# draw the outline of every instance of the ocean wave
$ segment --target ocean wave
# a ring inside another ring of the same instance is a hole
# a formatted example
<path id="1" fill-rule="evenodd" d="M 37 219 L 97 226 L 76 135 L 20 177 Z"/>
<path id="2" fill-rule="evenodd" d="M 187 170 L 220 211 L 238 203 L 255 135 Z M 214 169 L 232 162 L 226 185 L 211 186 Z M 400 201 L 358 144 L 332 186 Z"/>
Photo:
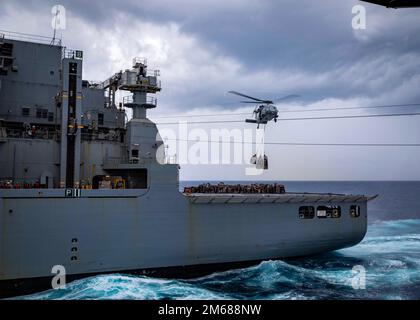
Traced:
<path id="1" fill-rule="evenodd" d="M 133 276 L 118 274 L 104 275 L 87 278 L 71 282 L 64 289 L 50 290 L 32 295 L 21 297 L 23 299 L 32 299 L 47 300 L 51 299 L 64 300 L 75 300 L 83 299 L 94 300 L 113 299 L 117 300 L 122 299 L 145 300 L 166 299 L 224 299 L 224 295 L 217 295 L 207 290 L 198 288 L 192 285 L 175 280 L 168 280 Z"/>

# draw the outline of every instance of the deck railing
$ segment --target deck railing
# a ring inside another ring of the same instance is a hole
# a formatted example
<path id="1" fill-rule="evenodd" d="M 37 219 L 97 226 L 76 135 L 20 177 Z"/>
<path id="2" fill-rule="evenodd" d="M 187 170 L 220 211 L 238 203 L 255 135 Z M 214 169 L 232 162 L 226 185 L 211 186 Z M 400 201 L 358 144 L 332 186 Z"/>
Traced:
<path id="1" fill-rule="evenodd" d="M 13 40 L 26 41 L 44 44 L 48 44 L 57 46 L 61 46 L 62 42 L 61 39 L 54 38 L 45 36 L 29 34 L 4 30 L 0 30 L 0 38 L 8 39 Z"/>

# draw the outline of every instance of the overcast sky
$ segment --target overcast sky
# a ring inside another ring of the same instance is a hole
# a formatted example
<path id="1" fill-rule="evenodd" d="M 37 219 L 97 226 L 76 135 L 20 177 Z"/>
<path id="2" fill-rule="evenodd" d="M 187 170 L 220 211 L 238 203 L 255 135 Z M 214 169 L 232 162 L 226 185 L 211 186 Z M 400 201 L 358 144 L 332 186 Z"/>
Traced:
<path id="1" fill-rule="evenodd" d="M 66 9 L 66 29 L 57 33 L 68 48 L 84 50 L 84 79 L 103 80 L 121 69 L 130 68 L 133 56 L 147 57 L 149 68 L 160 68 L 163 89 L 158 97 L 160 106 L 149 114 L 156 121 L 168 121 L 157 117 L 164 115 L 252 112 L 253 106 L 240 105 L 235 98 L 226 96 L 226 91 L 235 90 L 266 98 L 274 98 L 289 94 L 300 94 L 302 98 L 278 106 L 280 110 L 294 110 L 420 103 L 420 9 L 388 9 L 354 0 L 227 0 L 197 1 L 190 0 L 118 1 L 60 1 Z M 257 179 L 292 180 L 420 180 L 420 147 L 366 147 L 266 146 L 270 169 Z M 411 117 L 334 120 L 291 121 L 268 124 L 266 131 L 266 141 L 278 142 L 353 143 L 420 143 L 420 117 Z M 57 2 L 42 0 L 1 0 L 0 29 L 51 36 L 51 8 Z M 243 166 L 202 166 L 182 165 L 181 179 L 247 180 Z M 420 112 L 420 108 L 412 107 L 399 108 L 293 113 L 280 114 L 283 118 L 405 112 Z M 362 3 L 367 11 L 367 29 L 355 31 L 352 27 L 352 7 Z M 187 118 L 192 121 L 226 119 L 238 120 L 244 117 L 218 117 Z M 251 128 L 245 124 L 231 124 L 224 128 Z M 221 125 L 199 125 L 207 130 Z"/>

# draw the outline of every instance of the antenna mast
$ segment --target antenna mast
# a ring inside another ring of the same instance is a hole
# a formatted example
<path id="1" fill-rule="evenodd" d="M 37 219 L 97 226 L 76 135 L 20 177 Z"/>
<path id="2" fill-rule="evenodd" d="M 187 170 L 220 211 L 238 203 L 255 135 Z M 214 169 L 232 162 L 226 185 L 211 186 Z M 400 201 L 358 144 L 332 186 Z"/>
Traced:
<path id="1" fill-rule="evenodd" d="M 53 35 L 52 42 L 51 40 L 51 45 L 54 45 L 56 37 L 57 23 L 57 19 L 60 12 L 60 10 L 58 6 L 56 8 L 56 12 L 54 18 L 54 25 L 53 30 L 54 30 Z"/>

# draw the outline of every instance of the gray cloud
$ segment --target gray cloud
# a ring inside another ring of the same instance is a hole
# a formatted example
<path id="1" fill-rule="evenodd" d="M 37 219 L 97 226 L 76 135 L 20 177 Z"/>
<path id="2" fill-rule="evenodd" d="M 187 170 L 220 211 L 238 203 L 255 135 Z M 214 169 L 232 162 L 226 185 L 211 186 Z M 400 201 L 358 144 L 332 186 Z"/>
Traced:
<path id="1" fill-rule="evenodd" d="M 130 25 L 140 21 L 162 26 L 172 22 L 178 24 L 180 32 L 200 40 L 200 45 L 210 48 L 219 55 L 233 58 L 242 65 L 241 71 L 249 75 L 267 71 L 280 74 L 304 74 L 315 81 L 313 87 L 296 83 L 296 89 L 311 101 L 326 97 L 336 97 L 347 99 L 356 96 L 376 97 L 411 80 L 418 71 L 420 47 L 418 14 L 417 10 L 389 10 L 373 5 L 365 5 L 368 9 L 368 30 L 355 32 L 351 27 L 351 7 L 361 2 L 353 0 L 344 1 L 324 0 L 321 4 L 312 0 L 254 1 L 216 1 L 206 2 L 186 0 L 175 1 L 157 0 L 152 2 L 130 0 L 122 2 L 108 1 L 88 2 L 80 0 L 66 0 L 61 2 L 67 9 L 70 24 L 73 17 L 84 20 L 88 25 L 105 33 L 112 32 L 119 27 L 126 28 L 126 33 L 138 33 L 142 37 L 141 30 L 130 30 Z M 9 3 L 21 10 L 44 13 L 56 2 L 47 0 L 33 0 L 29 2 L 18 0 Z M 284 89 L 293 89 L 279 81 L 278 88 L 265 89 L 265 83 L 255 84 L 255 93 L 265 91 L 269 94 L 286 93 Z M 394 69 L 393 62 L 401 59 L 401 55 L 411 59 L 411 70 L 406 73 Z M 206 97 L 210 105 L 220 103 L 220 91 L 213 98 L 204 87 L 196 93 Z M 420 97 L 401 97 L 401 103 L 412 102 Z M 360 79 L 373 82 L 380 75 L 376 82 L 382 82 L 382 86 L 362 83 Z M 318 82 L 320 75 L 327 77 L 321 86 Z M 225 84 L 240 89 L 249 89 L 236 87 L 234 82 Z M 186 98 L 192 103 L 197 103 L 196 99 Z"/>

